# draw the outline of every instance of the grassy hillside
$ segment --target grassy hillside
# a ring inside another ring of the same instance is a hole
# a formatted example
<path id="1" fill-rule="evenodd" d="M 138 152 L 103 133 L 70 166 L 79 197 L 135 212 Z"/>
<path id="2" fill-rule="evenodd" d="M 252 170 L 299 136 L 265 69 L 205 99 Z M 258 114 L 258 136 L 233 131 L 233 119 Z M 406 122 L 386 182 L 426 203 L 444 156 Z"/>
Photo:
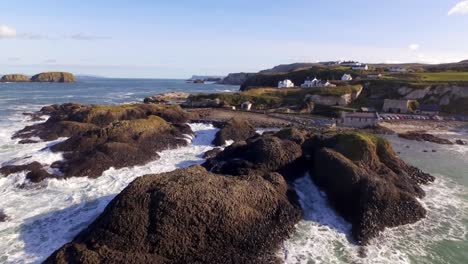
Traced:
<path id="1" fill-rule="evenodd" d="M 330 87 L 316 88 L 284 88 L 282 89 L 267 87 L 252 89 L 236 93 L 205 94 L 194 95 L 189 98 L 192 100 L 211 99 L 215 99 L 217 98 L 224 101 L 233 106 L 240 106 L 243 102 L 248 101 L 252 102 L 257 109 L 263 109 L 287 106 L 299 105 L 303 103 L 306 95 L 314 95 L 312 94 L 322 95 L 339 96 L 359 91 L 362 87 L 359 85 L 355 85 L 351 86 Z"/>

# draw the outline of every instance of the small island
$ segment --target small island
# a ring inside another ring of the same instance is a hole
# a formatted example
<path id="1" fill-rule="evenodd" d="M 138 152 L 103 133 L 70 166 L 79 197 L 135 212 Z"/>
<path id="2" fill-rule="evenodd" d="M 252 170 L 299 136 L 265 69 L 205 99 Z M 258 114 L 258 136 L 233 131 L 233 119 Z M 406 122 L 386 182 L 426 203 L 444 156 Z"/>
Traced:
<path id="1" fill-rule="evenodd" d="M 31 78 L 23 74 L 8 74 L 3 76 L 0 80 L 0 82 L 48 82 L 65 83 L 69 83 L 76 82 L 76 80 L 75 76 L 71 73 L 65 72 L 44 72 L 32 76 Z"/>

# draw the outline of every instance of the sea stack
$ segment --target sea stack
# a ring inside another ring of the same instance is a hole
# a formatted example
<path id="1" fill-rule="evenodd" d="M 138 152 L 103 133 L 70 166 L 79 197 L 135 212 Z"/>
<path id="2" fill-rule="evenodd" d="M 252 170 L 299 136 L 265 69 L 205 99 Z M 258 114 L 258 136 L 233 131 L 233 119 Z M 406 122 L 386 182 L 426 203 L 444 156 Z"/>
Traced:
<path id="1" fill-rule="evenodd" d="M 21 74 L 6 74 L 8 75 L 4 75 L 0 80 L 0 82 L 29 82 L 30 80 L 28 76 Z"/>
<path id="2" fill-rule="evenodd" d="M 65 83 L 76 82 L 76 78 L 75 77 L 72 73 L 64 72 L 43 72 L 45 73 L 40 73 L 35 75 L 31 77 L 31 81 L 34 82 L 56 82 Z"/>

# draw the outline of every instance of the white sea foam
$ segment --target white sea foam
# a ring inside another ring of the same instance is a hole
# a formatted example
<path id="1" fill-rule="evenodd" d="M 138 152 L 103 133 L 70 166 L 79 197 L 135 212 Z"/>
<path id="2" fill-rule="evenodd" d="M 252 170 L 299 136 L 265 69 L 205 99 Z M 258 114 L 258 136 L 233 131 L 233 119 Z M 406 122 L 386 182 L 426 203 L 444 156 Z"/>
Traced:
<path id="1" fill-rule="evenodd" d="M 451 263 L 449 259 L 441 260 L 434 248 L 448 241 L 460 242 L 466 240 L 467 232 L 464 222 L 467 218 L 468 204 L 461 196 L 466 195 L 466 189 L 438 174 L 435 183 L 424 187 L 428 196 L 420 201 L 428 212 L 426 218 L 412 225 L 401 226 L 396 228 L 387 229 L 377 238 L 372 240 L 369 246 L 361 247 L 353 244 L 349 239 L 351 226 L 331 209 L 327 203 L 326 196 L 317 189 L 308 176 L 295 181 L 294 186 L 299 197 L 301 205 L 304 211 L 304 219 L 298 225 L 295 233 L 292 238 L 285 242 L 282 254 L 286 263 L 396 263 Z"/>
<path id="2" fill-rule="evenodd" d="M 142 175 L 169 171 L 202 162 L 202 153 L 213 148 L 210 143 L 214 136 L 216 130 L 213 126 L 201 124 L 191 124 L 192 129 L 196 132 L 196 136 L 189 146 L 161 152 L 161 158 L 145 165 L 119 169 L 109 169 L 100 177 L 96 179 L 80 178 L 73 178 L 65 180 L 46 180 L 43 185 L 36 186 L 35 188 L 21 189 L 17 187 L 25 182 L 25 173 L 21 172 L 5 178 L 0 178 L 0 197 L 1 205 L 10 220 L 0 224 L 0 262 L 9 263 L 33 263 L 41 261 L 62 245 L 72 239 L 75 235 L 89 224 L 96 216 L 100 214 L 111 199 L 136 178 Z M 50 151 L 44 150 L 42 154 L 37 153 L 42 151 L 32 147 L 30 154 L 34 154 L 34 160 L 47 164 L 59 157 L 50 157 Z M 27 155 L 26 149 L 21 149 L 17 156 Z"/>

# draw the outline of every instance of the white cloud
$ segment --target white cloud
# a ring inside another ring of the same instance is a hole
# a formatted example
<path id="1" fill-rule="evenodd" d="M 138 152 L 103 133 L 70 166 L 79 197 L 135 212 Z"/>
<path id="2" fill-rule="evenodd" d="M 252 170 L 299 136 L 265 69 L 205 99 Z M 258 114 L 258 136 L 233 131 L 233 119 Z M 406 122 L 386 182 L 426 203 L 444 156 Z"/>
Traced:
<path id="1" fill-rule="evenodd" d="M 16 37 L 16 29 L 5 25 L 0 25 L 0 38 Z"/>
<path id="2" fill-rule="evenodd" d="M 411 51 L 415 51 L 419 50 L 420 46 L 419 44 L 411 44 L 410 46 L 409 44 L 409 48 Z"/>
<path id="3" fill-rule="evenodd" d="M 449 16 L 458 14 L 460 15 L 464 15 L 468 14 L 468 1 L 464 0 L 466 1 L 462 1 L 456 4 L 448 13 Z"/>

